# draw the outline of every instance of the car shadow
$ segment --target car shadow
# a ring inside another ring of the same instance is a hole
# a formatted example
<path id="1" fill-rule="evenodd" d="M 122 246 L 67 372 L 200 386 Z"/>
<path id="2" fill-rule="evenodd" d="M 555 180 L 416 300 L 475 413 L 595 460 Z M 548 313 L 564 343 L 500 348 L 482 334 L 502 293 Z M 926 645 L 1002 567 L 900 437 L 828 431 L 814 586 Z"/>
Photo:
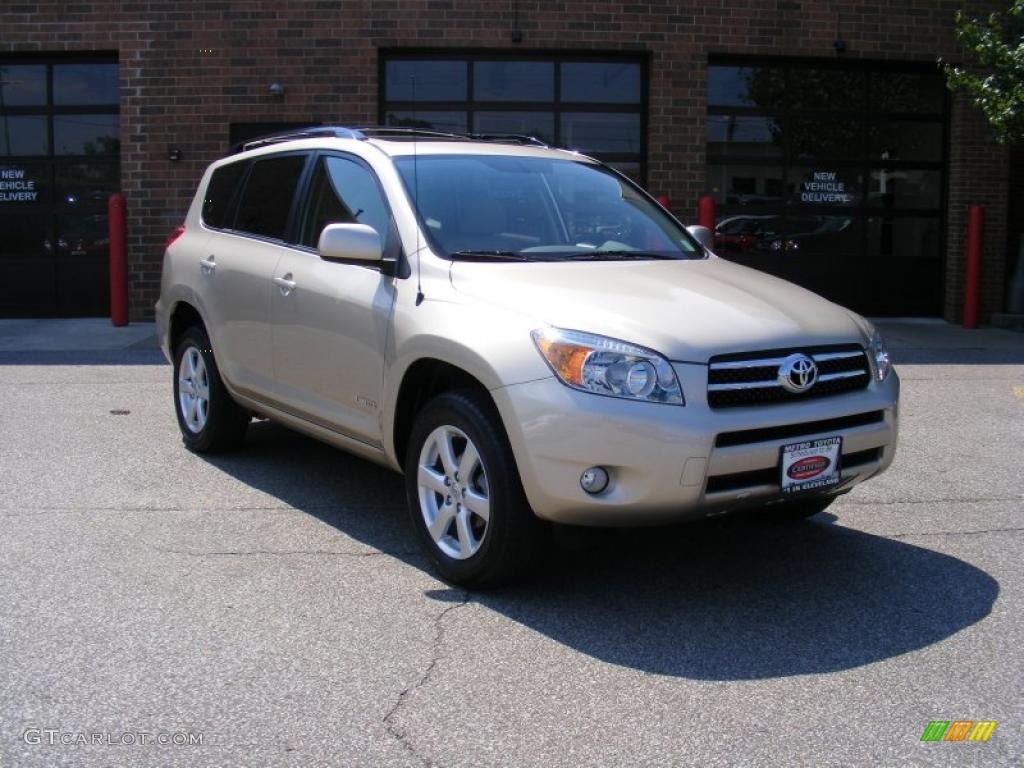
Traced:
<path id="1" fill-rule="evenodd" d="M 809 522 L 770 526 L 751 515 L 657 529 L 559 531 L 558 540 L 525 581 L 499 591 L 469 594 L 468 599 L 595 659 L 651 673 L 707 680 L 757 679 L 839 671 L 891 658 L 938 642 L 988 616 L 1000 585 L 984 571 L 959 559 L 929 549 L 835 525 L 833 516 L 824 514 Z M 342 533 L 419 569 L 430 570 L 418 551 L 404 508 L 403 483 L 398 475 L 268 422 L 254 423 L 243 452 L 209 459 L 219 469 L 338 529 Z M 464 590 L 443 587 L 427 593 L 438 601 L 466 600 Z"/>

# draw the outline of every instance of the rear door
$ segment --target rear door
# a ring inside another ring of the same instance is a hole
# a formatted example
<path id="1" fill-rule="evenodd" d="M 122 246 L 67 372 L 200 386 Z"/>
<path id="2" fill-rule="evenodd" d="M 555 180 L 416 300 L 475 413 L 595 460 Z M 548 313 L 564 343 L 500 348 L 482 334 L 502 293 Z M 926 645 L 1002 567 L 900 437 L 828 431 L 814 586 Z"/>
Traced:
<path id="1" fill-rule="evenodd" d="M 270 299 L 274 269 L 283 254 L 288 251 L 285 241 L 292 219 L 296 193 L 310 154 L 301 152 L 269 156 L 248 162 L 242 173 L 236 199 L 231 201 L 220 227 L 215 227 L 202 252 L 196 255 L 202 301 L 210 322 L 211 339 L 219 366 L 229 383 L 243 393 L 269 400 L 274 392 L 270 324 Z M 218 188 L 215 171 L 204 202 L 204 220 L 207 206 L 217 206 L 219 196 L 231 194 L 229 185 Z"/>
<path id="2" fill-rule="evenodd" d="M 275 285 L 271 297 L 274 374 L 281 402 L 295 414 L 370 444 L 381 445 L 379 409 L 389 314 L 395 298 L 395 281 L 376 265 L 330 262 L 320 258 L 316 250 L 321 231 L 329 223 L 362 223 L 373 227 L 381 236 L 386 256 L 396 260 L 400 247 L 386 199 L 372 170 L 356 157 L 324 153 L 315 162 L 301 214 L 297 218 L 295 247 L 283 254 L 275 269 Z"/>

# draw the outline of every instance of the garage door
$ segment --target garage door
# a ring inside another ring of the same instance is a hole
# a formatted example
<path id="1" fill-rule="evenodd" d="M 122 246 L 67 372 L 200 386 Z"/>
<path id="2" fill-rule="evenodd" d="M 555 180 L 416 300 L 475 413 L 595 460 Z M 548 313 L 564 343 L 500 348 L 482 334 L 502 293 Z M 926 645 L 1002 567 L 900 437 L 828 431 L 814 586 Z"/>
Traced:
<path id="1" fill-rule="evenodd" d="M 889 63 L 746 59 L 713 59 L 708 69 L 707 192 L 717 200 L 716 249 L 723 256 L 796 282 L 868 315 L 919 316 L 939 315 L 942 310 L 946 108 L 947 98 L 942 77 L 933 66 Z"/>

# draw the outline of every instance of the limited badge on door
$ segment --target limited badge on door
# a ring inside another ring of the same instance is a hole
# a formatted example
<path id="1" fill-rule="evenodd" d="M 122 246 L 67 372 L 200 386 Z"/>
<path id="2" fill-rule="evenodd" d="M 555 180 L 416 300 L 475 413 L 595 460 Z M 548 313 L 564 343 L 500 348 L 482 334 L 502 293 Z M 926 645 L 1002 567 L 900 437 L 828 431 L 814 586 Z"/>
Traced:
<path id="1" fill-rule="evenodd" d="M 810 491 L 818 491 L 837 485 L 840 480 L 840 462 L 842 438 L 838 436 L 800 442 L 783 446 L 781 450 L 781 491 L 788 495 Z"/>

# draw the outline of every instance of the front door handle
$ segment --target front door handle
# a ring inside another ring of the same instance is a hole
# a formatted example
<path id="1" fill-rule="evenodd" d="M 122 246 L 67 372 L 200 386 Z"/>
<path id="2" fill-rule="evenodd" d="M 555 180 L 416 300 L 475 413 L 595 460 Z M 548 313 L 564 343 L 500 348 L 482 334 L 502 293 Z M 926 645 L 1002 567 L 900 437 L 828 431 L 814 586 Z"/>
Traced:
<path id="1" fill-rule="evenodd" d="M 199 261 L 202 273 L 208 275 L 213 273 L 216 267 L 215 258 L 213 254 Z"/>
<path id="2" fill-rule="evenodd" d="M 274 277 L 273 281 L 280 289 L 282 295 L 285 296 L 289 295 L 292 290 L 296 287 L 296 282 L 290 279 L 293 275 L 290 272 L 283 277 Z"/>

